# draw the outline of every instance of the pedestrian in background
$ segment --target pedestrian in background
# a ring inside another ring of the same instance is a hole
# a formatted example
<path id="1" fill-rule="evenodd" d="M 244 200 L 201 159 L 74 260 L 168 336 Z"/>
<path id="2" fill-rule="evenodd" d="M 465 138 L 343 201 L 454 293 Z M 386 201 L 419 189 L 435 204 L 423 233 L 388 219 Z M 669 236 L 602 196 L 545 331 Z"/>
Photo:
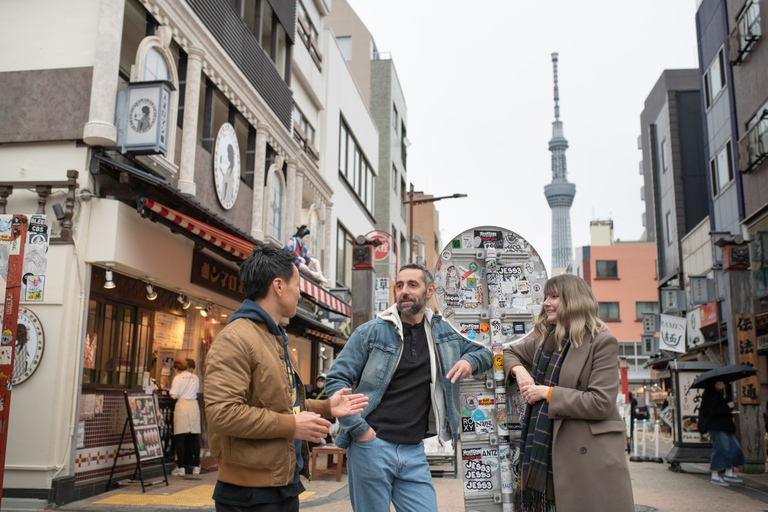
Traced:
<path id="1" fill-rule="evenodd" d="M 744 482 L 733 473 L 733 466 L 742 466 L 746 461 L 741 447 L 734 434 L 736 429 L 733 419 L 734 403 L 723 381 L 717 381 L 706 386 L 703 394 L 699 414 L 699 422 L 703 424 L 702 430 L 708 432 L 713 444 L 710 464 L 711 476 L 711 483 L 722 486 L 728 486 L 728 482 Z M 724 471 L 723 476 L 719 474 Z"/>
<path id="2" fill-rule="evenodd" d="M 340 432 L 336 439 L 336 446 L 347 449 L 350 499 L 355 512 L 389 512 L 391 502 L 397 511 L 437 512 L 437 501 L 423 442 L 428 432 L 438 435 L 441 443 L 451 440 L 455 443 L 460 432 L 459 381 L 473 374 L 481 374 L 490 368 L 492 359 L 490 351 L 480 345 L 465 340 L 446 322 L 426 307 L 435 290 L 431 273 L 423 265 L 409 264 L 401 267 L 396 280 L 396 304 L 355 330 L 328 373 L 326 387 L 328 394 L 357 383 L 356 390 L 368 396 L 371 402 L 362 413 L 339 419 Z"/>
<path id="3" fill-rule="evenodd" d="M 293 263 L 294 255 L 284 249 L 258 245 L 240 268 L 240 278 L 246 298 L 214 341 L 206 358 L 206 382 L 205 405 L 208 422 L 210 450 L 219 467 L 218 478 L 213 495 L 217 512 L 295 512 L 299 510 L 299 496 L 304 490 L 299 474 L 309 477 L 307 441 L 318 443 L 328 434 L 330 423 L 321 417 L 342 416 L 359 413 L 368 403 L 363 394 L 350 394 L 351 388 L 340 389 L 327 400 L 306 400 L 305 391 L 289 348 L 289 340 L 280 322 L 295 315 L 300 295 L 298 268 Z"/>
<path id="4" fill-rule="evenodd" d="M 174 445 L 176 449 L 177 461 L 177 467 L 170 474 L 178 476 L 185 476 L 185 464 L 187 455 L 191 455 L 192 474 L 200 474 L 199 451 L 200 419 L 200 411 L 197 399 L 199 384 L 197 376 L 188 371 L 188 366 L 185 360 L 178 359 L 173 361 L 174 376 L 169 393 L 172 398 L 176 399 L 174 410 Z M 197 445 L 197 450 L 187 453 Z"/>
<path id="5" fill-rule="evenodd" d="M 624 450 L 625 424 L 619 413 L 616 400 L 620 385 L 618 365 L 618 342 L 598 316 L 598 303 L 586 282 L 575 275 L 559 275 L 548 280 L 544 288 L 545 300 L 532 333 L 519 343 L 508 346 L 504 351 L 505 371 L 518 382 L 523 397 L 527 404 L 522 434 L 524 442 L 521 477 L 516 494 L 515 510 L 541 512 L 572 512 L 593 511 L 634 512 L 633 496 L 628 466 Z"/>

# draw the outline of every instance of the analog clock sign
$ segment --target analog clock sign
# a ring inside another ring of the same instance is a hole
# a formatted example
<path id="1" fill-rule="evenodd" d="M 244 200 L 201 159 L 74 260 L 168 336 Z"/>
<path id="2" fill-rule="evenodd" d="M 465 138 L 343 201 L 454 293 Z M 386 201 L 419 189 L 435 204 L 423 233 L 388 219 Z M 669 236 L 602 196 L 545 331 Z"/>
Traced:
<path id="1" fill-rule="evenodd" d="M 240 152 L 234 127 L 228 123 L 224 123 L 219 130 L 216 140 L 214 155 L 214 179 L 217 196 L 220 203 L 224 209 L 229 210 L 234 206 L 238 193 L 240 181 Z"/>

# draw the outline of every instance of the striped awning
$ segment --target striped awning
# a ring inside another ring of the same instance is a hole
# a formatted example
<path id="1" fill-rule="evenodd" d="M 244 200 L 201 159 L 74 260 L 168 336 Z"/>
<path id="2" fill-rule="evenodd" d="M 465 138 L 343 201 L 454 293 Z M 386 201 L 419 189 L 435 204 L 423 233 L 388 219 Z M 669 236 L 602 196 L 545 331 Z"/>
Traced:
<path id="1" fill-rule="evenodd" d="M 302 278 L 300 285 L 301 291 L 312 297 L 327 306 L 334 311 L 351 318 L 351 309 L 349 305 L 332 295 L 330 293 L 308 281 Z"/>
<path id="2" fill-rule="evenodd" d="M 225 252 L 243 260 L 252 255 L 254 244 L 225 232 L 161 204 L 151 199 L 147 198 L 144 203 L 144 208 L 156 213 L 168 221 L 173 223 L 219 248 Z M 300 287 L 302 292 L 311 297 L 323 307 L 351 318 L 351 310 L 348 304 L 335 297 L 325 290 L 300 277 Z"/>

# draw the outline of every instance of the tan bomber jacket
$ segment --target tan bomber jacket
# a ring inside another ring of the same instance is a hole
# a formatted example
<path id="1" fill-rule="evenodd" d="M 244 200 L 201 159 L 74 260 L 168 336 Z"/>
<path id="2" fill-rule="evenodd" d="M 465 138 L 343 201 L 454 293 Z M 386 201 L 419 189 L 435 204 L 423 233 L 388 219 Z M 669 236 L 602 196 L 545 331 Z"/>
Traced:
<path id="1" fill-rule="evenodd" d="M 239 317 L 230 322 L 215 339 L 206 357 L 205 388 L 205 405 L 211 453 L 219 466 L 218 479 L 223 482 L 248 487 L 280 487 L 291 483 L 295 472 L 296 457 L 294 440 L 295 424 L 292 408 L 291 391 L 283 362 L 284 351 L 282 337 L 271 334 L 265 324 Z M 315 412 L 326 418 L 331 417 L 330 400 L 306 400 L 304 388 L 297 374 L 301 409 Z M 303 474 L 308 477 L 309 452 L 306 443 L 302 443 Z M 291 356 L 293 367 L 298 367 Z"/>

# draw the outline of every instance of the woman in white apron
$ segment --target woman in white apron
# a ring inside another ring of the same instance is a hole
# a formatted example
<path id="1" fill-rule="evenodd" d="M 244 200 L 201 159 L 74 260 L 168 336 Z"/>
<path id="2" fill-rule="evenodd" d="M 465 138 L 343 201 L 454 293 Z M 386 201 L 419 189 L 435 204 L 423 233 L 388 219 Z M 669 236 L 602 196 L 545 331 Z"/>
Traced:
<path id="1" fill-rule="evenodd" d="M 185 476 L 185 458 L 187 450 L 191 447 L 192 474 L 200 474 L 199 449 L 192 448 L 196 445 L 195 440 L 199 440 L 200 428 L 200 411 L 197 399 L 199 384 L 197 377 L 188 370 L 187 361 L 176 359 L 173 364 L 175 376 L 169 392 L 171 397 L 177 400 L 174 411 L 174 442 L 177 458 L 177 468 L 172 471 L 172 475 Z"/>

